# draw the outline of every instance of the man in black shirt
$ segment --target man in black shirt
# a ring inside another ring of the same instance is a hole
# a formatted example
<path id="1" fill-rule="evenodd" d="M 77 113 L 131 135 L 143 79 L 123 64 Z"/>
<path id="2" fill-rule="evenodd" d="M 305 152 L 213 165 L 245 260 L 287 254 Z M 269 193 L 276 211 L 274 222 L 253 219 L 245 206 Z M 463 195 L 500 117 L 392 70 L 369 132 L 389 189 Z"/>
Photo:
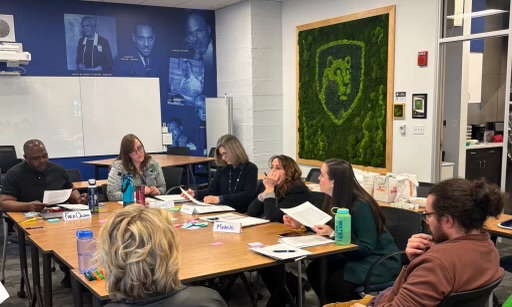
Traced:
<path id="1" fill-rule="evenodd" d="M 44 191 L 47 190 L 72 189 L 73 185 L 64 169 L 62 167 L 48 161 L 48 154 L 44 145 L 40 140 L 30 140 L 25 143 L 23 148 L 25 161 L 15 166 L 8 171 L 5 177 L 0 194 L 0 210 L 5 212 L 10 211 L 41 211 L 46 205 L 42 203 Z M 77 190 L 73 190 L 67 202 L 74 203 L 81 203 L 85 201 Z"/>

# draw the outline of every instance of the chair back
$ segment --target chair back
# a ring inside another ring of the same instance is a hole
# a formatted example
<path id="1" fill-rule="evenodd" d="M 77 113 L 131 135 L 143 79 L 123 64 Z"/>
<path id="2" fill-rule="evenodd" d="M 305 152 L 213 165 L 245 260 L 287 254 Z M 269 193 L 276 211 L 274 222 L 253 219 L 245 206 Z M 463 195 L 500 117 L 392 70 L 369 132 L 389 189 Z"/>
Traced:
<path id="1" fill-rule="evenodd" d="M 393 207 L 381 206 L 380 208 L 386 220 L 386 227 L 392 236 L 396 245 L 399 250 L 405 250 L 409 238 L 414 234 L 418 233 L 422 224 L 422 216 L 419 212 Z"/>
<path id="2" fill-rule="evenodd" d="M 163 167 L 162 169 L 164 177 L 166 184 L 166 194 L 168 194 L 172 189 L 181 185 L 182 174 L 183 170 L 181 167 Z"/>
<path id="3" fill-rule="evenodd" d="M 11 168 L 23 160 L 17 158 L 15 147 L 14 145 L 0 145 L 0 167 L 1 173 L 5 173 Z"/>
<path id="4" fill-rule="evenodd" d="M 417 196 L 420 197 L 427 197 L 431 189 L 434 185 L 434 183 L 424 182 L 419 182 L 419 184 L 417 190 Z"/>
<path id="5" fill-rule="evenodd" d="M 314 183 L 319 183 L 319 179 L 318 178 L 320 174 L 320 168 L 311 168 L 306 178 L 306 181 Z"/>
<path id="6" fill-rule="evenodd" d="M 190 149 L 187 147 L 168 147 L 167 152 L 167 154 L 172 155 L 188 156 L 190 153 Z"/>
<path id="7" fill-rule="evenodd" d="M 71 182 L 78 182 L 82 181 L 82 178 L 81 173 L 79 169 L 69 169 L 65 170 Z"/>
<path id="8" fill-rule="evenodd" d="M 457 293 L 453 293 L 444 298 L 438 306 L 439 307 L 483 307 L 487 306 L 488 301 L 490 296 L 495 288 L 500 284 L 503 279 L 504 275 L 499 279 L 484 287 L 477 289 L 469 291 Z"/>
<path id="9" fill-rule="evenodd" d="M 209 152 L 208 157 L 215 157 L 215 155 L 216 147 L 212 147 Z M 217 165 L 215 161 L 215 160 L 209 162 L 210 164 L 210 168 L 213 169 L 217 169 Z"/>
<path id="10" fill-rule="evenodd" d="M 98 197 L 98 200 L 101 202 L 105 202 L 109 201 L 107 192 L 108 184 L 102 184 L 100 187 L 101 193 Z"/>

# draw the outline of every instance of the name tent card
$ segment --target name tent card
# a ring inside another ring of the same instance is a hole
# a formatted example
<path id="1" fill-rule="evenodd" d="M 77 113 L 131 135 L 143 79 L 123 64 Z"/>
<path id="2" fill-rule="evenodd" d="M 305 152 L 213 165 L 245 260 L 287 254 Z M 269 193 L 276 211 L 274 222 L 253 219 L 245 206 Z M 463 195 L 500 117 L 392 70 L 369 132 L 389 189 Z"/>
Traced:
<path id="1" fill-rule="evenodd" d="M 237 233 L 241 233 L 242 228 L 240 223 L 221 221 L 223 222 L 214 222 L 213 229 L 214 232 L 218 232 Z"/>
<path id="2" fill-rule="evenodd" d="M 91 211 L 89 210 L 83 210 L 81 211 L 76 211 L 64 212 L 63 215 L 63 219 L 67 221 L 74 220 L 91 219 L 92 217 Z"/>

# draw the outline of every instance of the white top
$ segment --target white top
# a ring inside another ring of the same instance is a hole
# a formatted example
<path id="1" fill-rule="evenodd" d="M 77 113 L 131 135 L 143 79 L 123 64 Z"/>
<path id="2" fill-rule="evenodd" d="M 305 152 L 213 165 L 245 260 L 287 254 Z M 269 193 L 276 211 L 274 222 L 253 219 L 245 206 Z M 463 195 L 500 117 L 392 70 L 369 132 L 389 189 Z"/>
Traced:
<path id="1" fill-rule="evenodd" d="M 492 148 L 496 148 L 503 147 L 503 143 L 502 142 L 500 143 L 481 143 L 474 145 L 466 146 L 466 149 L 475 149 Z"/>

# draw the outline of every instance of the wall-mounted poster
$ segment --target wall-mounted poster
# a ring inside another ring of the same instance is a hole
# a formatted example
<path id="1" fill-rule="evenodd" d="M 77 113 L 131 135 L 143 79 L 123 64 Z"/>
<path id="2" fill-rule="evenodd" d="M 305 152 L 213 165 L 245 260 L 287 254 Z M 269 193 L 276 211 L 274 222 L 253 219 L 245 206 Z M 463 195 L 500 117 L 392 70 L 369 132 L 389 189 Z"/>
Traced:
<path id="1" fill-rule="evenodd" d="M 300 163 L 318 166 L 328 158 L 341 158 L 363 168 L 384 173 L 391 170 L 391 146 L 393 110 L 394 27 L 395 13 L 395 6 L 382 8 L 304 25 L 297 26 L 297 118 L 297 159 Z"/>

